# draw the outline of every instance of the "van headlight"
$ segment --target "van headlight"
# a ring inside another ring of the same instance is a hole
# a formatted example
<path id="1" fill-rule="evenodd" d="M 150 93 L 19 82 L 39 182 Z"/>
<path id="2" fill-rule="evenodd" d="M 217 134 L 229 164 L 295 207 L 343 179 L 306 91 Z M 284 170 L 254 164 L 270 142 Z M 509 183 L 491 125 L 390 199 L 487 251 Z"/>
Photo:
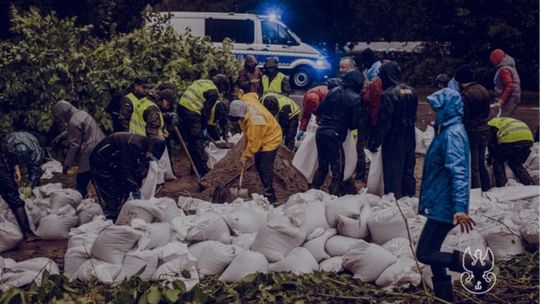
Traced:
<path id="1" fill-rule="evenodd" d="M 325 61 L 322 59 L 317 59 L 315 63 L 318 68 L 323 68 L 325 65 Z"/>

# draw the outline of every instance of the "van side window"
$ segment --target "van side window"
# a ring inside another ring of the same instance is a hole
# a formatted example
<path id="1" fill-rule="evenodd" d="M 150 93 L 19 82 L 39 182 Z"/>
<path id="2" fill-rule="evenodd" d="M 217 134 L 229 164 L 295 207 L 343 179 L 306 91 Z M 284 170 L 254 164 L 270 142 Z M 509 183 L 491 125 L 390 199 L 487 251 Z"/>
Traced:
<path id="1" fill-rule="evenodd" d="M 293 45 L 298 45 L 297 41 L 291 36 L 285 28 L 278 23 L 274 22 L 266 21 L 261 21 L 262 29 L 262 36 L 263 44 L 270 44 Z"/>
<path id="2" fill-rule="evenodd" d="M 254 42 L 254 24 L 253 20 L 242 20 L 220 19 L 210 19 L 205 19 L 205 27 L 206 35 L 211 37 L 212 42 L 222 42 L 226 38 L 230 38 L 236 43 L 244 43 L 249 44 Z"/>

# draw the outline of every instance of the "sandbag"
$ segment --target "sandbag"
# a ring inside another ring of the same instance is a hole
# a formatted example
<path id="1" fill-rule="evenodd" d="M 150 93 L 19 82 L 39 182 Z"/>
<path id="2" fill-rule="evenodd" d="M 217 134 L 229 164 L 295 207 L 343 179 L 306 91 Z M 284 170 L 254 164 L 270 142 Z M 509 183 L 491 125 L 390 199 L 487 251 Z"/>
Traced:
<path id="1" fill-rule="evenodd" d="M 501 203 L 518 200 L 524 200 L 531 199 L 539 195 L 537 185 L 533 185 L 527 186 L 522 185 L 518 186 L 511 186 L 499 188 L 493 188 L 488 191 L 484 193 L 487 197 L 487 198 L 493 202 L 501 202 Z"/>
<path id="2" fill-rule="evenodd" d="M 480 250 L 482 253 L 486 253 L 487 248 L 486 243 L 483 237 L 477 230 L 473 230 L 468 233 L 461 233 L 461 227 L 457 226 L 449 232 L 442 245 L 441 250 L 447 252 L 452 252 L 456 250 L 464 252 L 469 248 L 473 254 L 476 250 Z"/>
<path id="3" fill-rule="evenodd" d="M 318 263 L 322 260 L 329 259 L 330 255 L 326 252 L 325 247 L 327 240 L 331 237 L 337 234 L 336 229 L 327 229 L 322 235 L 307 242 L 302 246 L 308 250 Z"/>
<path id="4" fill-rule="evenodd" d="M 240 247 L 232 245 L 226 245 L 218 242 L 210 244 L 204 248 L 200 256 L 197 260 L 197 268 L 201 275 L 221 275 L 225 269 L 233 260 L 237 255 L 246 250 Z"/>
<path id="5" fill-rule="evenodd" d="M 400 238 L 395 238 L 386 242 L 381 246 L 390 252 L 397 258 L 407 257 L 411 259 L 414 259 L 414 255 L 410 246 L 410 244 L 409 240 L 405 238 L 399 237 Z"/>
<path id="6" fill-rule="evenodd" d="M 297 204 L 286 204 L 284 207 L 284 211 L 286 215 L 294 213 L 298 217 L 301 224 L 301 229 L 305 231 L 307 235 L 311 234 L 316 228 L 328 229 L 330 228 L 326 216 L 326 206 L 327 204 L 321 201 L 313 201 L 309 203 Z"/>
<path id="7" fill-rule="evenodd" d="M 343 262 L 344 268 L 354 273 L 354 278 L 358 278 L 364 282 L 374 282 L 383 272 L 387 267 L 395 263 L 397 260 L 391 253 L 382 247 L 376 244 L 372 244 L 361 241 L 361 243 L 352 247 L 343 257 Z"/>
<path id="8" fill-rule="evenodd" d="M 525 222 L 521 225 L 519 230 L 520 230 L 521 237 L 529 244 L 534 246 L 537 248 L 539 247 L 540 229 L 539 222 L 538 224 L 538 219 L 532 219 L 532 220 Z"/>
<path id="9" fill-rule="evenodd" d="M 172 228 L 170 224 L 157 222 L 155 223 L 149 224 L 140 219 L 133 219 L 131 226 L 142 233 L 139 239 L 137 248 L 140 250 L 149 250 L 166 245 L 171 241 L 172 234 L 171 232 Z"/>
<path id="10" fill-rule="evenodd" d="M 400 237 L 407 238 L 407 226 L 397 206 L 392 207 L 380 210 L 374 210 L 368 220 L 368 227 L 371 234 L 371 237 L 374 243 L 381 245 L 392 239 Z"/>
<path id="11" fill-rule="evenodd" d="M 4 260 L 0 264 L 4 265 L 0 280 L 0 290 L 5 291 L 13 287 L 21 287 L 34 282 L 38 285 L 40 285 L 44 270 L 52 274 L 59 274 L 59 269 L 56 263 L 50 259 L 46 258 L 33 258 L 18 262 L 11 259 L 0 259 Z"/>
<path id="12" fill-rule="evenodd" d="M 167 147 L 166 147 L 164 152 L 158 163 L 158 174 L 156 179 L 157 185 L 165 184 L 163 182 L 168 181 L 176 179 L 176 176 L 174 175 L 170 159 L 170 156 Z"/>
<path id="13" fill-rule="evenodd" d="M 420 129 L 416 128 L 415 129 L 415 134 L 416 144 L 415 151 L 418 155 L 419 154 L 425 155 L 435 136 L 435 131 L 433 127 L 431 126 L 427 126 L 426 131 L 421 131 Z"/>
<path id="14" fill-rule="evenodd" d="M 104 261 L 94 258 L 92 258 L 81 265 L 75 274 L 73 275 L 72 280 L 77 279 L 81 280 L 83 282 L 90 282 L 94 280 L 104 283 L 112 284 L 114 280 L 122 268 L 122 264 L 116 264 L 108 263 Z"/>
<path id="15" fill-rule="evenodd" d="M 158 265 L 158 257 L 153 250 L 148 250 L 135 250 L 127 253 L 124 259 L 121 270 L 114 280 L 117 282 L 119 282 L 125 279 L 129 279 L 139 272 L 144 268 L 142 272 L 139 276 L 141 279 L 146 280 L 150 278 L 154 273 L 157 269 Z"/>
<path id="16" fill-rule="evenodd" d="M 165 280 L 169 282 L 173 282 L 177 280 L 181 280 L 185 285 L 187 290 L 191 290 L 193 287 L 199 283 L 199 278 L 197 270 L 195 266 L 195 260 L 190 255 L 185 255 L 185 256 L 172 260 L 161 265 L 158 268 L 153 274 L 152 278 L 156 280 Z M 185 271 L 189 274 L 184 275 Z"/>
<path id="17" fill-rule="evenodd" d="M 50 201 L 51 209 L 57 210 L 67 205 L 69 205 L 75 209 L 80 204 L 82 200 L 82 196 L 78 191 L 71 189 L 60 189 L 62 190 L 57 190 L 53 192 L 50 196 Z"/>
<path id="18" fill-rule="evenodd" d="M 11 250 L 17 246 L 23 239 L 23 235 L 19 227 L 16 223 L 16 220 L 13 214 L 8 210 L 2 210 L 0 213 L 0 253 Z"/>
<path id="19" fill-rule="evenodd" d="M 62 173 L 63 170 L 62 165 L 63 164 L 58 161 L 53 159 L 41 165 L 41 169 L 43 170 L 43 175 L 42 173 L 41 179 L 49 179 L 53 178 L 55 173 Z"/>
<path id="20" fill-rule="evenodd" d="M 524 250 L 519 229 L 510 219 L 506 218 L 502 219 L 503 224 L 493 221 L 488 222 L 483 225 L 478 227 L 478 230 L 485 240 L 488 246 L 493 252 L 497 260 L 508 260 L 517 255 L 522 254 Z"/>
<path id="21" fill-rule="evenodd" d="M 244 233 L 254 233 L 258 231 L 265 223 L 267 219 L 267 214 L 264 212 L 259 212 L 254 208 L 239 205 L 235 207 L 230 213 L 224 215 L 223 217 L 229 227 L 236 235 Z"/>
<path id="22" fill-rule="evenodd" d="M 56 240 L 65 239 L 69 238 L 69 233 L 71 228 L 78 226 L 79 217 L 78 219 L 75 209 L 69 204 L 63 207 L 52 212 L 42 217 L 36 230 L 34 233 L 42 239 L 47 240 Z"/>
<path id="23" fill-rule="evenodd" d="M 156 198 L 151 201 L 162 211 L 155 214 L 156 218 L 161 222 L 171 223 L 173 219 L 179 216 L 184 216 L 184 212 L 179 208 L 174 200 L 170 198 L 166 197 L 162 197 L 160 198 Z"/>
<path id="24" fill-rule="evenodd" d="M 408 285 L 417 286 L 421 283 L 421 276 L 417 269 L 416 264 L 414 260 L 408 257 L 402 257 L 398 258 L 396 262 L 385 269 L 377 279 L 374 283 L 379 287 L 404 288 L 410 287 Z"/>
<path id="25" fill-rule="evenodd" d="M 318 263 L 307 249 L 302 247 L 297 247 L 292 250 L 281 260 L 275 263 L 269 264 L 269 271 L 274 272 L 289 272 L 297 275 L 313 273 L 313 271 L 317 271 L 319 267 Z"/>
<path id="26" fill-rule="evenodd" d="M 370 162 L 370 166 L 367 181 L 367 188 L 368 193 L 374 194 L 380 196 L 384 195 L 384 180 L 383 173 L 382 152 L 382 148 L 378 148 L 377 152 L 373 153 L 369 151 L 366 152 L 367 157 L 371 160 Z"/>
<path id="27" fill-rule="evenodd" d="M 105 262 L 120 265 L 122 264 L 125 256 L 135 245 L 142 233 L 129 226 L 120 226 L 114 225 L 106 228 L 99 233 L 92 246 L 91 251 L 92 256 Z"/>
<path id="28" fill-rule="evenodd" d="M 298 204 L 302 205 L 303 204 L 307 204 L 315 202 L 326 202 L 331 200 L 336 197 L 321 190 L 315 189 L 309 189 L 308 191 L 301 193 L 296 193 L 290 196 L 284 206 L 286 208 Z"/>
<path id="29" fill-rule="evenodd" d="M 264 255 L 260 253 L 253 251 L 248 250 L 239 254 L 231 263 L 225 270 L 219 278 L 220 281 L 231 282 L 237 282 L 241 280 L 246 276 L 250 274 L 259 272 L 262 273 L 268 273 L 268 262 Z"/>
<path id="30" fill-rule="evenodd" d="M 177 204 L 186 214 L 195 214 L 198 209 L 202 207 L 212 207 L 213 204 L 210 202 L 195 198 L 191 197 L 187 197 L 179 196 Z"/>
<path id="31" fill-rule="evenodd" d="M 172 242 L 164 246 L 154 249 L 154 251 L 158 257 L 160 264 L 166 263 L 172 261 L 176 259 L 183 259 L 187 261 L 195 261 L 195 259 L 190 253 L 186 244 L 179 242 Z"/>
<path id="32" fill-rule="evenodd" d="M 319 267 L 320 271 L 338 273 L 338 272 L 342 272 L 344 270 L 343 265 L 343 257 L 341 256 L 336 256 L 323 261 L 319 264 Z"/>
<path id="33" fill-rule="evenodd" d="M 94 242 L 100 232 L 113 224 L 111 220 L 106 220 L 103 216 L 99 216 L 89 223 L 83 224 L 78 227 L 71 229 L 69 233 L 70 237 L 68 243 L 68 249 L 85 245 L 91 246 Z"/>
<path id="34" fill-rule="evenodd" d="M 210 240 L 206 241 L 198 242 L 194 243 L 188 247 L 189 253 L 197 260 L 199 260 L 202 253 L 207 246 L 223 244 L 219 242 L 213 240 Z"/>
<path id="35" fill-rule="evenodd" d="M 342 145 L 344 154 L 344 175 L 343 182 L 351 178 L 356 169 L 356 166 L 358 159 L 356 147 L 356 141 L 353 132 L 349 130 L 346 138 Z"/>
<path id="36" fill-rule="evenodd" d="M 353 238 L 361 239 L 365 239 L 369 236 L 369 232 L 367 226 L 367 221 L 370 216 L 371 212 L 371 208 L 367 203 L 361 206 L 360 216 L 357 218 L 352 218 L 341 215 L 338 215 L 337 224 L 336 228 L 339 234 L 345 236 Z"/>
<path id="37" fill-rule="evenodd" d="M 91 246 L 82 246 L 77 246 L 79 247 L 68 248 L 64 255 L 64 270 L 63 275 L 67 277 L 67 278 L 71 280 L 80 267 L 87 261 L 91 259 L 90 250 L 91 252 Z"/>
<path id="38" fill-rule="evenodd" d="M 156 205 L 154 201 L 148 200 L 130 200 L 123 204 L 122 208 L 116 221 L 116 225 L 129 225 L 133 219 L 141 219 L 148 223 L 152 223 L 156 218 L 164 218 L 163 210 Z"/>
<path id="39" fill-rule="evenodd" d="M 247 250 L 250 248 L 254 241 L 256 237 L 256 233 L 244 233 L 232 238 L 231 244 L 234 245 L 241 247 Z"/>
<path id="40" fill-rule="evenodd" d="M 346 195 L 335 199 L 329 202 L 326 206 L 326 216 L 328 224 L 334 229 L 337 225 L 338 215 L 342 215 L 346 217 L 353 218 L 358 218 L 360 214 L 360 211 L 363 205 L 368 203 L 367 198 L 364 194 L 360 194 L 356 195 Z"/>
<path id="41" fill-rule="evenodd" d="M 90 222 L 94 219 L 95 216 L 104 215 L 103 211 L 101 207 L 98 203 L 96 203 L 94 199 L 85 199 L 78 205 L 76 209 L 80 224 L 84 224 Z"/>
<path id="42" fill-rule="evenodd" d="M 140 188 L 140 193 L 142 198 L 146 200 L 150 200 L 150 199 L 155 197 L 155 196 L 157 181 L 159 173 L 158 162 L 156 161 L 150 161 L 147 175 L 143 182 L 141 187 Z"/>
<path id="43" fill-rule="evenodd" d="M 231 240 L 230 230 L 228 226 L 223 217 L 217 214 L 211 213 L 204 214 L 198 215 L 195 218 L 195 225 L 188 229 L 186 239 L 192 241 L 198 241 L 213 240 L 221 242 L 225 244 L 229 244 Z"/>
<path id="44" fill-rule="evenodd" d="M 34 195 L 39 198 L 48 197 L 52 195 L 52 193 L 63 190 L 62 189 L 62 184 L 60 183 L 52 183 L 37 187 L 33 190 Z"/>
<path id="45" fill-rule="evenodd" d="M 332 257 L 338 256 L 342 256 L 349 251 L 351 247 L 364 243 L 365 241 L 348 237 L 337 235 L 328 239 L 325 246 L 326 252 Z"/>
<path id="46" fill-rule="evenodd" d="M 251 250 L 262 253 L 269 261 L 274 262 L 278 261 L 284 258 L 286 254 L 294 248 L 301 246 L 306 237 L 305 231 L 294 225 L 288 217 L 278 216 L 273 218 L 260 229 L 251 247 Z"/>

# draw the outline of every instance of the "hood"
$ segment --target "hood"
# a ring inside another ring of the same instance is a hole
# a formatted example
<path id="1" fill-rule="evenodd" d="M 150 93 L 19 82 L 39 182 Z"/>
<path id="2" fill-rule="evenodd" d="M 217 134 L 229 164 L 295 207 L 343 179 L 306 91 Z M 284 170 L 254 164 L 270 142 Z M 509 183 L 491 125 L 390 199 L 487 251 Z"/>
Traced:
<path id="1" fill-rule="evenodd" d="M 56 121 L 58 121 L 66 123 L 70 120 L 74 113 L 78 111 L 78 109 L 74 106 L 65 100 L 57 102 L 53 108 L 53 117 L 54 117 Z"/>
<path id="2" fill-rule="evenodd" d="M 241 96 L 240 99 L 248 104 L 253 104 L 260 103 L 259 100 L 258 94 L 253 92 L 249 93 L 248 93 Z"/>
<path id="3" fill-rule="evenodd" d="M 386 89 L 396 85 L 402 83 L 402 74 L 401 69 L 397 63 L 395 62 L 391 62 L 381 66 L 379 70 L 379 76 L 381 79 L 383 87 L 383 89 Z"/>
<path id="4" fill-rule="evenodd" d="M 328 90 L 332 89 L 343 84 L 343 80 L 340 78 L 331 78 L 326 81 L 326 85 L 328 88 Z"/>
<path id="5" fill-rule="evenodd" d="M 360 93 L 363 87 L 364 81 L 364 77 L 362 73 L 358 70 L 356 69 L 346 73 L 343 77 L 343 81 L 342 86 L 347 89 L 351 89 L 356 92 Z"/>
<path id="6" fill-rule="evenodd" d="M 461 119 L 463 116 L 463 104 L 460 93 L 456 91 L 449 88 L 444 88 L 440 90 L 427 97 L 428 102 L 431 107 L 436 113 L 436 117 L 435 126 L 444 126 L 448 125 L 456 119 Z"/>
<path id="7" fill-rule="evenodd" d="M 500 63 L 495 66 L 498 68 L 502 68 L 500 67 L 506 66 L 511 67 L 515 69 L 515 61 L 510 55 L 506 55 Z"/>
<path id="8" fill-rule="evenodd" d="M 369 48 L 366 48 L 361 54 L 361 58 L 362 62 L 366 68 L 370 68 L 373 64 L 379 60 L 373 50 Z"/>

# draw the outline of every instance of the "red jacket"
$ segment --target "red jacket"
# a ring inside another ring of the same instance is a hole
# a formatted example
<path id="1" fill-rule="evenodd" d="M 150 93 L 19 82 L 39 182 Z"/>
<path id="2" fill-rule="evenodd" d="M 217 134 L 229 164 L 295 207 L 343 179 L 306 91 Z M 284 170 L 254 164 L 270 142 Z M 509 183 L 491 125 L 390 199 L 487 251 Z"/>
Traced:
<path id="1" fill-rule="evenodd" d="M 370 108 L 370 121 L 372 126 L 375 126 L 377 124 L 380 108 L 380 101 L 383 94 L 382 83 L 381 79 L 378 76 L 376 79 L 369 83 L 362 97 L 364 103 L 368 104 Z"/>
<path id="2" fill-rule="evenodd" d="M 513 82 L 512 73 L 508 68 L 504 68 L 502 69 L 501 69 L 498 75 L 498 76 L 504 87 L 503 91 L 500 97 L 502 103 L 505 103 L 508 99 L 512 93 L 513 89 Z"/>
<path id="3" fill-rule="evenodd" d="M 317 109 L 319 105 L 326 97 L 328 93 L 328 88 L 326 85 L 322 85 L 313 88 L 306 92 L 303 99 L 303 109 L 300 127 L 299 129 L 305 132 L 312 115 Z"/>

